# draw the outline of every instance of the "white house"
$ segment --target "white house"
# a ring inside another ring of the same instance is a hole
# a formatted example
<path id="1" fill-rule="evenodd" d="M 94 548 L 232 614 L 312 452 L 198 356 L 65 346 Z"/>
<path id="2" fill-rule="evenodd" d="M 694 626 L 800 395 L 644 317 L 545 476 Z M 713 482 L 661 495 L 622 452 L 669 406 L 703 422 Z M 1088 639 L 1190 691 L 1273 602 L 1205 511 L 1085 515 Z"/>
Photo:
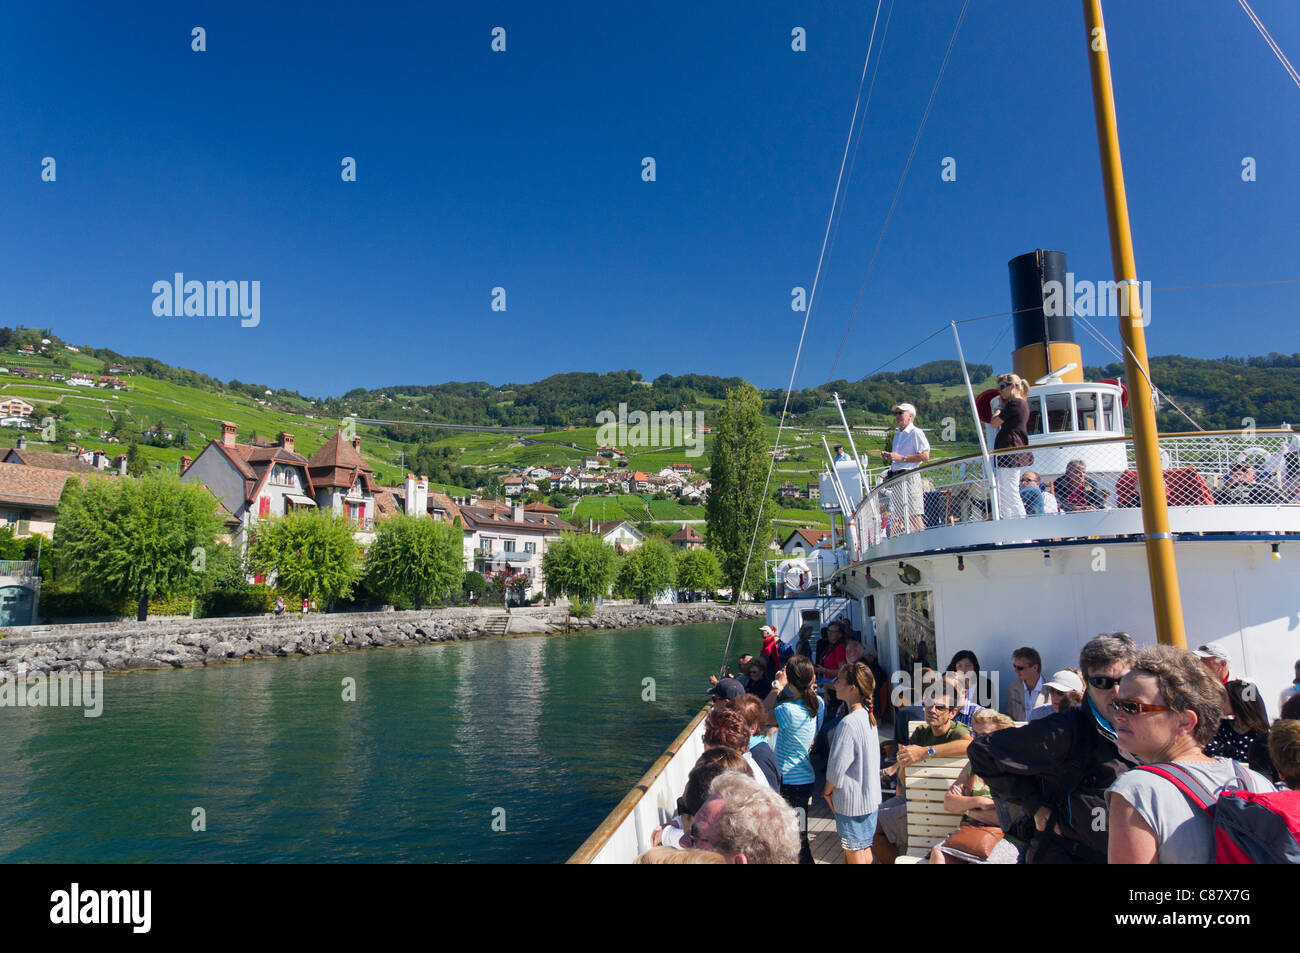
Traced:
<path id="1" fill-rule="evenodd" d="M 552 513 L 529 510 L 518 504 L 510 506 L 491 501 L 484 505 L 458 507 L 465 533 L 464 542 L 467 566 L 485 575 L 496 573 L 522 574 L 527 582 L 525 597 L 543 590 L 542 558 L 549 543 L 575 528 Z"/>
<path id="2" fill-rule="evenodd" d="M 605 543 L 612 546 L 620 553 L 629 551 L 638 547 L 647 539 L 646 535 L 636 528 L 633 524 L 626 520 L 619 520 L 597 521 L 589 519 L 587 532 L 600 536 Z"/>

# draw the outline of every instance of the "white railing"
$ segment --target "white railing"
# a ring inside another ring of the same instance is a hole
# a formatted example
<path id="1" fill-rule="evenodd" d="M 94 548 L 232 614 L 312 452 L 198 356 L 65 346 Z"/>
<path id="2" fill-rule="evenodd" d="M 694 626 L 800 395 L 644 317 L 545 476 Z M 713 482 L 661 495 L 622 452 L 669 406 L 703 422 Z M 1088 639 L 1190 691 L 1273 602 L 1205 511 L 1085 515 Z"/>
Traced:
<path id="1" fill-rule="evenodd" d="M 707 708 L 699 713 L 585 842 L 569 859 L 568 863 L 587 864 L 628 864 L 651 847 L 651 836 L 655 828 L 662 826 L 675 815 L 676 799 L 685 788 L 690 772 L 704 749 L 703 736 Z"/>
<path id="2" fill-rule="evenodd" d="M 994 487 L 990 487 L 983 458 L 976 455 L 940 461 L 878 484 L 854 511 L 861 551 L 893 537 L 996 519 L 1018 519 L 1056 512 L 1065 514 L 1140 507 L 1132 439 L 1102 439 L 1036 445 L 991 453 Z M 1300 506 L 1300 435 L 1284 430 L 1163 435 L 1158 440 L 1170 507 L 1212 506 Z M 999 460 L 1012 461 L 1022 466 L 998 466 Z"/>

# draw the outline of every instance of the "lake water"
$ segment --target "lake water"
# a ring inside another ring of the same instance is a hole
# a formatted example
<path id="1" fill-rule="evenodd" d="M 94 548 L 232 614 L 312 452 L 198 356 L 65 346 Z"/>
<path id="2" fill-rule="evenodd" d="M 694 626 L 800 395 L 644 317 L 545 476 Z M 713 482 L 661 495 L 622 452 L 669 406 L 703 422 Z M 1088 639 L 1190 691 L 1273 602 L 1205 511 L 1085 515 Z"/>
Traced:
<path id="1" fill-rule="evenodd" d="M 578 847 L 706 701 L 707 676 L 720 663 L 729 625 L 711 624 L 491 640 L 105 676 L 103 715 L 86 719 L 80 709 L 0 708 L 0 862 L 560 862 Z M 738 621 L 729 655 L 758 650 L 760 620 Z M 345 679 L 355 680 L 355 701 L 344 701 Z M 653 678 L 654 701 L 642 701 L 646 678 Z M 207 830 L 195 831 L 198 807 Z"/>

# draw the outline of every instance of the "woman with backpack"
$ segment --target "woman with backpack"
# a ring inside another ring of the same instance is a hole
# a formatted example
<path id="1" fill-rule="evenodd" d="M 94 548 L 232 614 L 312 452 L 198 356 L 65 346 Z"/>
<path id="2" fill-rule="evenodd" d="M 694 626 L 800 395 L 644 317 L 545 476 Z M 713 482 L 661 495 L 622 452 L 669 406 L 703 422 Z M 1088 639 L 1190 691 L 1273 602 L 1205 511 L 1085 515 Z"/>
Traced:
<path id="1" fill-rule="evenodd" d="M 1119 748 L 1136 756 L 1144 763 L 1120 776 L 1107 791 L 1110 863 L 1213 863 L 1216 859 L 1216 827 L 1214 814 L 1202 805 L 1237 787 L 1261 794 L 1276 790 L 1267 778 L 1232 760 L 1205 755 L 1203 749 L 1216 734 L 1227 702 L 1221 685 L 1192 652 L 1157 644 L 1139 649 L 1131 671 L 1122 679 L 1112 713 Z M 1200 793 L 1199 802 L 1184 792 Z"/>

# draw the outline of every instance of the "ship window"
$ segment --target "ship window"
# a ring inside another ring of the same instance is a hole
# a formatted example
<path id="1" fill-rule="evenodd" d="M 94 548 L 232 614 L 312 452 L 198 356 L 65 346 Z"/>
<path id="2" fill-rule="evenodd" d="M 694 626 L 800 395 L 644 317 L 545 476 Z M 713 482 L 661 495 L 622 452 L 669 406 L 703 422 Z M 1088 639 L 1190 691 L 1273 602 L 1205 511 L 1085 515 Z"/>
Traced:
<path id="1" fill-rule="evenodd" d="M 933 668 L 937 667 L 936 631 L 933 607 L 933 590 L 912 590 L 898 593 L 894 600 L 895 627 L 899 657 L 899 669 L 911 673 L 915 664 Z"/>
<path id="2" fill-rule="evenodd" d="M 1041 397 L 1035 396 L 1028 398 L 1029 412 L 1029 416 L 1027 424 L 1027 434 L 1031 435 L 1043 433 L 1043 423 Z"/>
<path id="3" fill-rule="evenodd" d="M 1104 428 L 1099 412 L 1098 395 L 1094 392 L 1075 392 L 1076 425 L 1075 429 L 1081 431 L 1096 431 Z"/>
<path id="4" fill-rule="evenodd" d="M 1048 432 L 1053 433 L 1070 432 L 1072 419 L 1071 397 L 1070 392 L 1059 394 L 1050 394 L 1045 396 L 1046 412 L 1048 428 Z"/>
<path id="5" fill-rule="evenodd" d="M 1123 428 L 1122 419 L 1122 413 L 1117 414 L 1115 396 L 1111 393 L 1102 393 L 1102 404 L 1104 416 L 1108 428 L 1113 431 L 1122 432 Z"/>

